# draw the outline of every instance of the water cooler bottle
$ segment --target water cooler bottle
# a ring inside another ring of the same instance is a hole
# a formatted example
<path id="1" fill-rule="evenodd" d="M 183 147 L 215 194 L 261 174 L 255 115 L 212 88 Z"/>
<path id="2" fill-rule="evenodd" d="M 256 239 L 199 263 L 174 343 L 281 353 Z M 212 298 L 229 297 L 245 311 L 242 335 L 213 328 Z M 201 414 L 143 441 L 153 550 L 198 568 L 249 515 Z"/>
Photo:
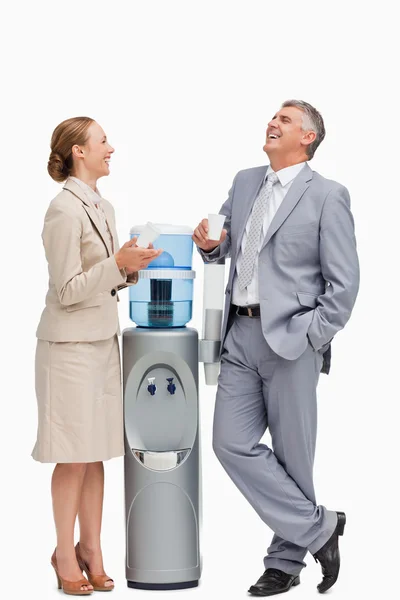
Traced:
<path id="1" fill-rule="evenodd" d="M 201 522 L 201 474 L 198 387 L 198 360 L 205 363 L 206 384 L 215 385 L 218 374 L 223 295 L 224 265 L 206 265 L 204 285 L 213 291 L 204 294 L 204 314 L 203 339 L 199 342 L 197 330 L 186 326 L 192 317 L 193 286 L 196 273 L 192 270 L 193 231 L 188 227 L 157 224 L 162 233 L 153 246 L 164 252 L 145 269 L 139 272 L 139 282 L 130 288 L 130 318 L 137 326 L 125 329 L 122 334 L 125 447 L 126 578 L 129 587 L 144 589 L 176 589 L 196 587 L 201 574 L 201 559 L 199 537 Z M 140 235 L 143 225 L 131 228 L 131 237 Z"/>

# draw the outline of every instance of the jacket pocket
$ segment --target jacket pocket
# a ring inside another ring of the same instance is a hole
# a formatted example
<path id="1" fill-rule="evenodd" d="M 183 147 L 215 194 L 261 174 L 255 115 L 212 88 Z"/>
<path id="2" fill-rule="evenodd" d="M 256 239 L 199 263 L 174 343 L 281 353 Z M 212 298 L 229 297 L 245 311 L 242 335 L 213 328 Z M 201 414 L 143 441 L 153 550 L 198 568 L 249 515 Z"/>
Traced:
<path id="1" fill-rule="evenodd" d="M 318 231 L 318 223 L 314 221 L 314 222 L 307 223 L 295 225 L 285 225 L 282 227 L 281 236 L 284 237 L 289 237 L 302 234 L 306 234 Z"/>
<path id="2" fill-rule="evenodd" d="M 74 312 L 74 311 L 86 308 L 99 307 L 102 303 L 100 298 L 96 297 L 92 298 L 89 298 L 80 302 L 76 303 L 66 306 L 66 311 L 69 312 Z"/>
<path id="3" fill-rule="evenodd" d="M 318 299 L 318 295 L 316 294 L 305 292 L 296 292 L 297 297 L 299 302 L 302 306 L 304 306 L 312 308 L 316 308 Z"/>

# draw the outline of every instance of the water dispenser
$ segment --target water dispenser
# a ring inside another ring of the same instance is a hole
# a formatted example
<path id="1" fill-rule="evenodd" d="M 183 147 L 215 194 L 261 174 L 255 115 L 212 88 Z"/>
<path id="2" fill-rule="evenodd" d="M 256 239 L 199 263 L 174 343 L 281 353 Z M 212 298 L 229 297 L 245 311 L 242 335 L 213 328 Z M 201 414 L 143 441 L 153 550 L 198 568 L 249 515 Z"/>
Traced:
<path id="1" fill-rule="evenodd" d="M 163 253 L 145 269 L 140 271 L 138 283 L 130 287 L 130 317 L 135 325 L 124 330 L 122 335 L 125 454 L 126 579 L 129 587 L 144 589 L 179 589 L 197 586 L 201 573 L 200 534 L 201 524 L 201 488 L 199 410 L 198 391 L 199 383 L 198 360 L 205 363 L 206 383 L 215 384 L 218 371 L 223 294 L 223 267 L 205 265 L 205 281 L 212 292 L 204 294 L 206 320 L 203 335 L 206 339 L 199 341 L 197 330 L 186 325 L 192 318 L 193 288 L 195 273 L 192 269 L 193 231 L 188 227 L 163 224 L 156 224 L 161 234 L 154 242 L 154 248 L 163 248 Z M 136 225 L 130 230 L 131 238 L 142 233 L 144 226 Z"/>

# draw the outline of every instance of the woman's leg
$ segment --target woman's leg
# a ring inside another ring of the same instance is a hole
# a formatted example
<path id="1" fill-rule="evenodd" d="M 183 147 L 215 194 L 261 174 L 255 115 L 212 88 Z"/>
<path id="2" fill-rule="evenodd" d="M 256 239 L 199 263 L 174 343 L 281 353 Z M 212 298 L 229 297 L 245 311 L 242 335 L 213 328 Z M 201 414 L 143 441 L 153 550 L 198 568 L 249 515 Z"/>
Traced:
<path id="1" fill-rule="evenodd" d="M 104 490 L 104 467 L 102 462 L 88 463 L 84 479 L 78 512 L 78 516 L 80 527 L 80 550 L 83 560 L 87 563 L 89 571 L 95 575 L 105 575 L 103 564 L 101 546 L 101 530 Z M 114 582 L 110 581 L 105 582 L 105 586 L 112 586 Z"/>
<path id="2" fill-rule="evenodd" d="M 82 573 L 77 563 L 74 546 L 74 529 L 80 501 L 83 483 L 85 478 L 87 465 L 84 463 L 65 463 L 61 464 L 57 464 L 53 472 L 51 484 L 54 517 L 56 529 L 57 539 L 56 557 L 58 570 L 60 577 L 69 581 L 77 581 L 82 579 Z M 92 589 L 92 585 L 81 586 L 81 590 Z"/>

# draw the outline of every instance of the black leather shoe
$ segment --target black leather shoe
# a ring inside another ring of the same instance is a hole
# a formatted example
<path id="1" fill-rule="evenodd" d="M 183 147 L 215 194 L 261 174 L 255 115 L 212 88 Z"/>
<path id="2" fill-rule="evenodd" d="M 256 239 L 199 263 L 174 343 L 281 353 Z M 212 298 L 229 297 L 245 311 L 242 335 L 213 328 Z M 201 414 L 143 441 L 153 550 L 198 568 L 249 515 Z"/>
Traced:
<path id="1" fill-rule="evenodd" d="M 318 590 L 321 594 L 325 592 L 334 585 L 338 577 L 340 566 L 340 556 L 338 542 L 339 536 L 343 535 L 346 522 L 346 515 L 342 512 L 337 512 L 337 526 L 334 532 L 326 544 L 313 555 L 315 560 L 320 563 L 322 570 L 323 578 L 321 582 L 317 587 Z"/>
<path id="2" fill-rule="evenodd" d="M 291 575 L 277 569 L 272 568 L 268 568 L 255 584 L 249 588 L 248 592 L 253 595 L 258 596 L 271 596 L 277 594 L 286 592 L 293 586 L 300 584 L 300 579 L 298 575 Z"/>

